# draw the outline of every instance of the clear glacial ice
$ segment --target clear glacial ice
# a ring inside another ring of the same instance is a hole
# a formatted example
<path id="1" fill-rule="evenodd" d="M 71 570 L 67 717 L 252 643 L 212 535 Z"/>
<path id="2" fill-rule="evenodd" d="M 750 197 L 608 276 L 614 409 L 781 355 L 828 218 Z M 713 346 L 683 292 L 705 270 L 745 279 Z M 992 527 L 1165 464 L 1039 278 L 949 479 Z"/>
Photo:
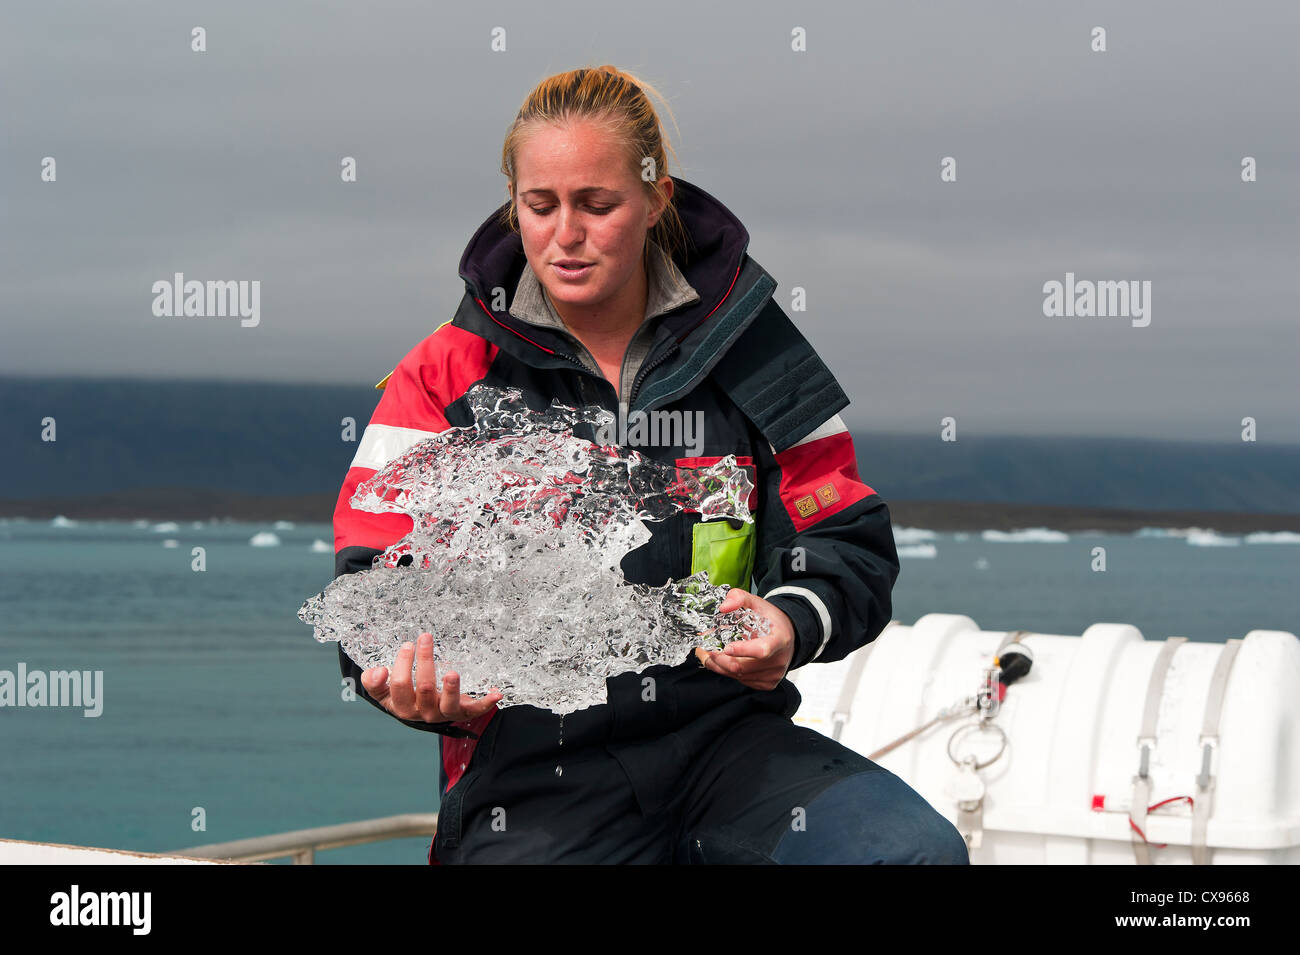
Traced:
<path id="1" fill-rule="evenodd" d="M 478 383 L 466 394 L 476 424 L 448 430 L 416 444 L 357 487 L 350 504 L 363 512 L 408 514 L 414 529 L 375 558 L 370 569 L 339 577 L 297 611 L 319 642 L 339 640 L 345 653 L 364 669 L 392 665 L 399 646 L 431 632 L 438 672 L 457 671 L 463 692 L 478 696 L 498 687 L 504 697 L 497 706 L 528 704 L 563 714 L 606 702 L 606 678 L 657 664 L 681 664 L 697 646 L 716 650 L 735 640 L 770 633 L 770 622 L 750 610 L 716 613 L 729 587 L 710 583 L 705 572 L 659 586 L 627 583 L 619 569 L 623 556 L 651 538 L 646 521 L 661 521 L 683 509 L 699 511 L 702 520 L 753 520 L 746 503 L 753 486 L 732 455 L 707 468 L 681 469 L 649 459 L 632 449 L 597 444 L 574 435 L 575 428 L 591 424 L 597 437 L 608 433 L 615 416 L 599 407 L 572 408 L 555 402 L 543 413 L 530 410 L 517 389 L 499 390 Z"/>

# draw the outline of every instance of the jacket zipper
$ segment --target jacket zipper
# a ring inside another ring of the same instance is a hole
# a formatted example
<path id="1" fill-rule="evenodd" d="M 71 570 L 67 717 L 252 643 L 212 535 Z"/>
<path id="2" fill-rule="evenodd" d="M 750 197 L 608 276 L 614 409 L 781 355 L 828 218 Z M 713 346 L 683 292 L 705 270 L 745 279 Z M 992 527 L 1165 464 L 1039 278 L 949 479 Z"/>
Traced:
<path id="1" fill-rule="evenodd" d="M 643 364 L 634 381 L 628 397 L 628 405 L 629 411 L 641 384 L 650 371 L 667 361 L 671 357 L 679 350 L 679 346 L 675 341 L 665 352 L 651 362 Z"/>
<path id="2" fill-rule="evenodd" d="M 626 407 L 630 410 L 639 388 L 649 373 L 664 363 L 680 350 L 680 342 L 673 342 L 670 347 L 654 360 L 648 363 L 644 363 L 635 378 L 628 397 Z M 552 354 L 573 364 L 585 374 L 609 385 L 608 379 L 595 374 L 581 361 L 572 355 L 557 351 L 546 349 Z M 615 402 L 620 413 L 623 407 L 622 400 L 617 391 L 617 387 L 610 384 L 615 393 Z M 481 299 L 475 291 L 475 295 L 481 304 Z M 730 296 L 730 287 L 725 298 Z M 472 288 L 467 281 L 467 288 Z M 738 278 L 740 270 L 736 271 Z M 531 340 L 524 338 L 535 345 Z M 735 280 L 733 276 L 733 286 Z"/>
<path id="3" fill-rule="evenodd" d="M 626 407 L 630 410 L 632 402 L 646 376 L 657 367 L 664 363 L 680 350 L 679 344 L 675 342 L 652 362 L 644 363 L 635 378 L 628 397 Z M 573 364 L 587 376 L 600 381 L 605 384 L 610 384 L 606 378 L 596 376 L 585 364 L 575 357 L 556 350 L 553 354 Z M 620 413 L 622 411 L 622 403 L 614 388 Z"/>
<path id="4" fill-rule="evenodd" d="M 552 353 L 568 361 L 573 364 L 582 372 L 584 376 L 598 380 L 605 384 L 609 384 L 608 380 L 602 377 L 598 378 L 583 362 L 573 356 L 557 351 Z M 587 393 L 583 379 L 579 378 L 579 384 L 580 390 L 584 397 L 587 398 Z"/>

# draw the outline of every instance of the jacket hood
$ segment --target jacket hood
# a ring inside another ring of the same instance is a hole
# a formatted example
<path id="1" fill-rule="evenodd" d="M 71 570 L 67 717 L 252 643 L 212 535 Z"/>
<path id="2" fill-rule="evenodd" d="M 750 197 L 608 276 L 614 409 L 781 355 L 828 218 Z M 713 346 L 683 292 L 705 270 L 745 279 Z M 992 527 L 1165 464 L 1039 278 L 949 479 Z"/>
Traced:
<path id="1" fill-rule="evenodd" d="M 672 259 L 701 299 L 662 318 L 663 327 L 675 337 L 682 338 L 707 318 L 728 298 L 745 261 L 750 235 L 738 218 L 719 200 L 687 180 L 674 176 L 674 202 L 688 236 L 687 248 L 675 254 Z M 526 262 L 521 237 L 500 224 L 499 217 L 509 204 L 504 202 L 480 225 L 465 248 L 458 270 L 468 291 L 494 320 L 517 335 L 551 350 L 570 350 L 561 336 L 522 321 L 508 313 L 509 305 Z M 494 309 L 493 288 L 506 288 L 507 296 L 500 310 Z"/>

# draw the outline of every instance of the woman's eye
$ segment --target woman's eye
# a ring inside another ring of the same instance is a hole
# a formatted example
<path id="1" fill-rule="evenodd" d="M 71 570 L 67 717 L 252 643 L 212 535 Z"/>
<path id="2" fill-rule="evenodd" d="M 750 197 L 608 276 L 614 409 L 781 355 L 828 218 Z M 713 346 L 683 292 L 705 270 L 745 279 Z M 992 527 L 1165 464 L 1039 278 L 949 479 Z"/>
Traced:
<path id="1" fill-rule="evenodd" d="M 612 206 L 594 206 L 588 205 L 587 209 L 595 214 L 602 215 L 608 214 L 614 207 Z M 531 211 L 535 214 L 541 216 L 547 215 L 555 207 L 536 207 L 530 206 Z"/>

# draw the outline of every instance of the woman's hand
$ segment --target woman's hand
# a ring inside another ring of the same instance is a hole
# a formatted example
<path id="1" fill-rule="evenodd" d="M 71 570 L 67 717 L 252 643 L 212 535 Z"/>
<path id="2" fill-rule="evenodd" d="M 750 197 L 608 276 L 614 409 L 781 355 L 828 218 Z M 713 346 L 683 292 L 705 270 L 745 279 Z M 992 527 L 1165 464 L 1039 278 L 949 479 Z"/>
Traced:
<path id="1" fill-rule="evenodd" d="M 419 720 L 432 723 L 468 721 L 486 714 L 503 695 L 495 689 L 480 700 L 459 693 L 459 675 L 451 670 L 444 675 L 441 696 L 437 690 L 437 672 L 433 654 L 433 639 L 430 633 L 420 633 L 418 647 L 409 642 L 399 648 L 393 664 L 394 673 L 391 679 L 387 667 L 378 667 L 365 670 L 362 674 L 362 683 L 367 693 L 393 715 L 406 720 Z M 414 684 L 412 678 L 413 656 L 416 662 Z"/>
<path id="2" fill-rule="evenodd" d="M 732 642 L 720 651 L 707 651 L 701 648 L 695 650 L 697 657 L 705 667 L 723 675 L 731 677 L 752 688 L 762 690 L 773 690 L 784 677 L 794 654 L 794 629 L 789 617 L 773 604 L 742 589 L 732 587 L 717 610 L 720 614 L 743 608 L 750 608 L 771 622 L 771 629 L 768 635 Z"/>

